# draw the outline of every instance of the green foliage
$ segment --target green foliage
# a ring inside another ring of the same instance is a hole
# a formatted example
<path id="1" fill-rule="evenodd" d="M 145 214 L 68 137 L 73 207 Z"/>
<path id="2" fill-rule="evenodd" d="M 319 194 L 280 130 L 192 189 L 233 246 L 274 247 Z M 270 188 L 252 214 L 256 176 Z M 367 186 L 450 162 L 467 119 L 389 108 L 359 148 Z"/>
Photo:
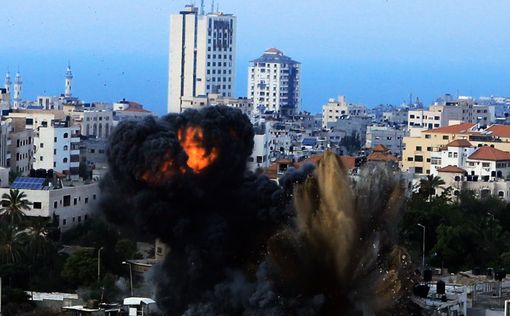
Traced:
<path id="1" fill-rule="evenodd" d="M 452 272 L 471 269 L 475 267 L 488 267 L 499 268 L 506 265 L 510 268 L 510 255 L 504 255 L 510 252 L 510 224 L 509 205 L 496 198 L 477 199 L 471 192 L 463 192 L 455 202 L 450 199 L 451 189 L 447 188 L 439 197 L 430 191 L 442 185 L 442 179 L 435 177 L 428 177 L 420 183 L 420 189 L 414 193 L 408 202 L 408 207 L 404 215 L 401 225 L 401 236 L 415 258 L 421 257 L 422 231 L 417 225 L 419 223 L 426 226 L 426 254 L 428 263 L 432 265 L 446 267 Z"/>
<path id="2" fill-rule="evenodd" d="M 10 189 L 8 193 L 3 193 L 1 202 L 2 210 L 0 220 L 3 222 L 7 222 L 12 225 L 18 225 L 22 223 L 26 215 L 24 212 L 30 210 L 32 203 L 26 199 L 26 194 L 18 189 Z"/>
<path id="3" fill-rule="evenodd" d="M 91 250 L 85 249 L 76 252 L 67 259 L 64 265 L 62 273 L 63 278 L 69 282 L 72 285 L 76 287 L 81 286 L 87 286 L 91 285 L 96 281 L 97 273 L 97 255 Z"/>

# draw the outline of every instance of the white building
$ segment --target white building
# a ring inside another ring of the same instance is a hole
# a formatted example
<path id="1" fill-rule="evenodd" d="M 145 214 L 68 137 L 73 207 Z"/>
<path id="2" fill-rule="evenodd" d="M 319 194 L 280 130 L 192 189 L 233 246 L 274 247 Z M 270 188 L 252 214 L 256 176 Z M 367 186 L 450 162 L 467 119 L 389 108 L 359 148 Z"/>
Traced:
<path id="1" fill-rule="evenodd" d="M 449 126 L 451 121 L 459 121 L 471 123 L 477 123 L 481 126 L 486 126 L 494 122 L 495 122 L 495 110 L 493 106 L 481 105 L 476 104 L 472 99 L 461 99 L 454 102 L 446 102 L 443 104 L 435 104 L 429 107 L 429 110 L 410 110 L 408 113 L 408 128 L 418 128 L 431 129 Z"/>
<path id="2" fill-rule="evenodd" d="M 248 72 L 248 97 L 253 99 L 255 109 L 262 109 L 287 116 L 299 113 L 301 102 L 300 84 L 301 72 L 301 64 L 284 55 L 281 51 L 275 48 L 270 48 L 264 52 L 262 56 L 257 59 L 250 61 Z"/>
<path id="3" fill-rule="evenodd" d="M 182 113 L 182 97 L 186 98 L 216 93 L 229 97 L 234 96 L 235 86 L 236 25 L 236 17 L 230 14 L 225 14 L 221 12 L 212 12 L 207 14 L 199 13 L 197 8 L 192 5 L 187 5 L 184 10 L 177 14 L 172 15 L 170 21 L 170 46 L 169 67 L 168 112 Z"/>
<path id="4" fill-rule="evenodd" d="M 33 203 L 25 213 L 28 216 L 36 216 L 52 218 L 56 216 L 59 226 L 62 230 L 66 230 L 74 226 L 87 220 L 97 208 L 97 203 L 99 199 L 100 190 L 98 182 L 82 183 L 84 182 L 74 182 L 66 184 L 60 180 L 52 181 L 40 178 L 29 178 L 19 177 L 12 183 L 10 188 L 0 188 L 0 195 L 8 193 L 11 188 L 18 189 L 26 194 L 26 199 Z"/>
<path id="5" fill-rule="evenodd" d="M 386 147 L 392 153 L 397 155 L 401 155 L 403 147 L 403 139 L 405 135 L 405 131 L 387 126 L 368 126 L 366 133 L 366 139 L 365 148 L 372 148 L 378 145 L 382 145 Z"/>
<path id="6" fill-rule="evenodd" d="M 349 115 L 352 116 L 367 116 L 367 110 L 364 105 L 348 104 L 346 100 L 345 96 L 339 96 L 337 100 L 333 99 L 334 98 L 329 99 L 327 104 L 323 105 L 322 122 L 324 128 L 328 128 L 332 124 L 336 122 L 340 117 Z"/>
<path id="7" fill-rule="evenodd" d="M 78 176 L 80 150 L 79 149 L 79 127 L 69 127 L 68 122 L 53 121 L 52 124 L 44 125 L 37 128 L 34 132 L 34 143 L 35 147 L 33 168 L 38 169 L 53 170 L 74 177 Z"/>
<path id="8" fill-rule="evenodd" d="M 6 110 L 10 109 L 11 101 L 11 83 L 12 85 L 10 74 L 11 73 L 7 72 L 5 77 L 4 88 L 0 88 L 0 109 L 2 110 Z"/>
<path id="9" fill-rule="evenodd" d="M 254 126 L 255 135 L 254 136 L 254 146 L 253 151 L 251 155 L 248 160 L 248 170 L 255 171 L 260 168 L 267 168 L 269 165 L 269 156 L 270 152 L 269 147 L 269 139 L 265 123 L 260 123 Z"/>
<path id="10" fill-rule="evenodd" d="M 10 164 L 11 156 L 10 150 L 11 140 L 10 135 L 12 127 L 11 124 L 11 120 L 3 118 L 0 121 L 0 167 L 10 168 Z"/>

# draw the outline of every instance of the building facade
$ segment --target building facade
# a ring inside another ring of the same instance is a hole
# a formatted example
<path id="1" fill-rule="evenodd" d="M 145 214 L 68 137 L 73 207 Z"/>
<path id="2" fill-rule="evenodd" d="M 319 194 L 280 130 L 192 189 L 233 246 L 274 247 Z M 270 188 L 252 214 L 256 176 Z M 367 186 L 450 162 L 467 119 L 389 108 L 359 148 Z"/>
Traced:
<path id="1" fill-rule="evenodd" d="M 169 83 L 168 92 L 168 112 L 182 113 L 182 98 L 194 97 L 211 93 L 217 93 L 227 97 L 234 97 L 235 85 L 236 27 L 236 17 L 230 14 L 225 14 L 221 12 L 212 12 L 207 14 L 199 13 L 197 8 L 192 5 L 187 5 L 184 10 L 171 16 L 170 27 Z"/>
<path id="2" fill-rule="evenodd" d="M 339 96 L 336 100 L 332 98 L 323 106 L 322 119 L 322 123 L 324 128 L 329 128 L 333 124 L 337 122 L 341 117 L 350 116 L 367 116 L 367 110 L 364 105 L 348 104 L 345 96 Z"/>
<path id="3" fill-rule="evenodd" d="M 248 72 L 248 98 L 253 99 L 255 109 L 262 109 L 266 111 L 271 111 L 286 116 L 293 115 L 299 113 L 301 104 L 300 80 L 301 76 L 301 64 L 284 55 L 281 51 L 275 48 L 270 48 L 264 52 L 262 56 L 257 59 L 250 61 Z"/>

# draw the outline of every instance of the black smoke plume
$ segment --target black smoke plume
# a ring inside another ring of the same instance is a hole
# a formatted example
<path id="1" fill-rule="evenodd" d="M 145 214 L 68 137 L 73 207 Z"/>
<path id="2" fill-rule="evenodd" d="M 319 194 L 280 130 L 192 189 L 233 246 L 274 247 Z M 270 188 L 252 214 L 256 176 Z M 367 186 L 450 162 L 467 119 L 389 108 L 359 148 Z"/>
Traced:
<path id="1" fill-rule="evenodd" d="M 324 155 L 316 170 L 312 167 L 290 172 L 281 179 L 281 187 L 266 177 L 247 172 L 246 164 L 253 148 L 253 130 L 249 119 L 238 110 L 220 106 L 187 111 L 179 115 L 168 115 L 160 119 L 148 118 L 141 122 L 124 122 L 118 126 L 111 137 L 108 158 L 110 169 L 102 184 L 103 194 L 101 208 L 109 220 L 121 226 L 163 240 L 171 249 L 158 271 L 157 300 L 161 309 L 168 315 L 356 315 L 387 312 L 394 313 L 396 305 L 403 306 L 408 288 L 407 273 L 411 268 L 408 256 L 396 243 L 395 227 L 400 214 L 403 192 L 399 179 L 388 171 L 367 170 L 378 177 L 364 177 L 356 184 L 351 183 L 337 157 L 330 153 Z"/>

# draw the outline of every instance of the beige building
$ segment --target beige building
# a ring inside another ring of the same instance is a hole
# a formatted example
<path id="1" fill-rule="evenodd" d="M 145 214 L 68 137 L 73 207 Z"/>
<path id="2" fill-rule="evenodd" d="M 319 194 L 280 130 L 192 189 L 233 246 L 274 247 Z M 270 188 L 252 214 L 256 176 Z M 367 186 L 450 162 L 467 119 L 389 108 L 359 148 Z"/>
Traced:
<path id="1" fill-rule="evenodd" d="M 11 127 L 10 137 L 11 143 L 9 147 L 11 155 L 11 159 L 10 170 L 19 174 L 27 176 L 32 168 L 34 148 L 34 140 L 33 129 L 26 129 L 26 119 L 22 118 L 11 118 Z"/>
<path id="2" fill-rule="evenodd" d="M 404 148 L 402 162 L 402 170 L 407 171 L 413 171 L 418 175 L 432 174 L 431 158 L 437 157 L 437 153 L 446 149 L 448 144 L 455 140 L 467 140 L 475 147 L 489 146 L 503 151 L 510 152 L 510 125 L 492 125 L 483 130 L 480 130 L 478 124 L 472 123 L 462 123 L 440 128 L 421 131 L 404 138 Z"/>
<path id="3" fill-rule="evenodd" d="M 206 106 L 210 106 L 223 105 L 231 107 L 240 109 L 243 113 L 249 116 L 253 113 L 253 102 L 251 99 L 243 98 L 223 97 L 225 96 L 215 93 L 210 93 L 205 96 L 189 97 L 182 97 L 182 110 L 193 108 L 198 109 Z"/>
<path id="4" fill-rule="evenodd" d="M 328 103 L 323 106 L 322 124 L 324 128 L 328 128 L 331 124 L 337 122 L 339 118 L 346 115 L 353 116 L 366 116 L 367 110 L 364 105 L 348 104 L 346 100 L 345 96 L 339 96 L 337 100 L 332 98 L 328 100 Z"/>
<path id="5" fill-rule="evenodd" d="M 102 139 L 108 138 L 112 131 L 113 127 L 113 111 L 109 110 L 77 110 L 70 112 L 72 122 L 72 125 L 78 127 L 82 136 L 92 137 Z"/>

